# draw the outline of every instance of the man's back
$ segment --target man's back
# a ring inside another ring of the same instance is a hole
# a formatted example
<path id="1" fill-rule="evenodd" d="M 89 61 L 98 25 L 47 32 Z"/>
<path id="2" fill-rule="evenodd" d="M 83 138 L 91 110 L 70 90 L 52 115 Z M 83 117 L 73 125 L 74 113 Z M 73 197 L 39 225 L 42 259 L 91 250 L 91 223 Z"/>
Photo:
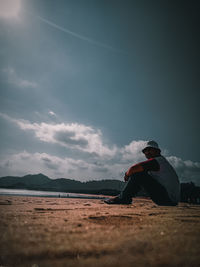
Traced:
<path id="1" fill-rule="evenodd" d="M 159 156 L 154 159 L 159 163 L 160 168 L 159 171 L 152 171 L 148 173 L 162 185 L 165 187 L 168 193 L 171 200 L 175 202 L 179 202 L 180 194 L 180 185 L 178 177 L 174 169 L 171 165 L 167 160 L 166 158 L 162 156 Z"/>

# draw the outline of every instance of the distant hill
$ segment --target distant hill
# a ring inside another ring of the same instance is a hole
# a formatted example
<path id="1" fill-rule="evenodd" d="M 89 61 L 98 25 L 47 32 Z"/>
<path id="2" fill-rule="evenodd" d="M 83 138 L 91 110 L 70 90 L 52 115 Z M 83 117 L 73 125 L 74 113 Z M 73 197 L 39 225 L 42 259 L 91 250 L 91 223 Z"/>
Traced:
<path id="1" fill-rule="evenodd" d="M 8 176 L 0 178 L 0 187 L 3 187 L 12 186 L 19 183 L 27 186 L 32 185 L 41 185 L 49 182 L 51 179 L 44 175 L 40 173 L 41 174 L 31 175 L 30 174 L 22 177 L 10 176 Z"/>
<path id="2" fill-rule="evenodd" d="M 124 182 L 117 180 L 104 180 L 96 181 L 82 182 L 75 180 L 63 178 L 51 179 L 44 175 L 40 173 L 40 174 L 31 175 L 27 175 L 22 177 L 9 176 L 0 178 L 0 188 L 18 189 L 41 190 L 45 191 L 66 192 L 83 193 L 98 194 L 117 195 L 120 191 L 123 186 Z"/>

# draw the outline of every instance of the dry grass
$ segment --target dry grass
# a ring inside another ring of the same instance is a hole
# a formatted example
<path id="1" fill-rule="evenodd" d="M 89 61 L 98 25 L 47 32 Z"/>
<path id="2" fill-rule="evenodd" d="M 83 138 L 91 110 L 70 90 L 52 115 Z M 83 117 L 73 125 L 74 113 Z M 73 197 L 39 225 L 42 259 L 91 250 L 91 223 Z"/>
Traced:
<path id="1" fill-rule="evenodd" d="M 61 266 L 81 266 L 109 267 L 134 266 L 163 266 L 168 266 L 195 267 L 200 266 L 200 206 L 181 204 L 177 207 L 159 207 L 149 200 L 139 198 L 131 205 L 106 205 L 100 200 L 43 198 L 33 197 L 16 197 L 0 196 L 0 249 L 1 253 L 0 260 L 0 266 L 37 266 L 42 267 Z"/>

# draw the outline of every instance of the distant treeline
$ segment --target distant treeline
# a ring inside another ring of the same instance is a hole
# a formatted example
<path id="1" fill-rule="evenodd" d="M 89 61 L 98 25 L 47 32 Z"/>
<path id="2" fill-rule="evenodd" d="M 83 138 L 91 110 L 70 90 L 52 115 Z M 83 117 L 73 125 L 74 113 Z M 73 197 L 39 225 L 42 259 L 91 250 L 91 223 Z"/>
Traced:
<path id="1" fill-rule="evenodd" d="M 191 183 L 181 183 L 181 202 L 185 202 L 195 204 L 200 204 L 200 187 L 195 185 L 193 182 L 189 182 Z"/>

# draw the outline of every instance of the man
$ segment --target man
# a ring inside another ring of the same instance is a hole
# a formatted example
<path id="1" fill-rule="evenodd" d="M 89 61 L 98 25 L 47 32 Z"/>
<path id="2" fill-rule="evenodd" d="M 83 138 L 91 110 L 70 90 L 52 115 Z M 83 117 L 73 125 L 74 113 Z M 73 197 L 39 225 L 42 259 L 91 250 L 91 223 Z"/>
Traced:
<path id="1" fill-rule="evenodd" d="M 124 188 L 119 196 L 104 201 L 109 204 L 132 204 L 132 199 L 143 187 L 154 202 L 159 205 L 174 206 L 178 204 L 180 195 L 180 185 L 178 177 L 174 169 L 166 159 L 161 155 L 161 151 L 157 143 L 151 140 L 152 141 L 148 141 L 145 147 L 142 151 L 146 155 L 147 160 L 131 166 L 125 174 L 124 179 L 126 183 Z"/>

